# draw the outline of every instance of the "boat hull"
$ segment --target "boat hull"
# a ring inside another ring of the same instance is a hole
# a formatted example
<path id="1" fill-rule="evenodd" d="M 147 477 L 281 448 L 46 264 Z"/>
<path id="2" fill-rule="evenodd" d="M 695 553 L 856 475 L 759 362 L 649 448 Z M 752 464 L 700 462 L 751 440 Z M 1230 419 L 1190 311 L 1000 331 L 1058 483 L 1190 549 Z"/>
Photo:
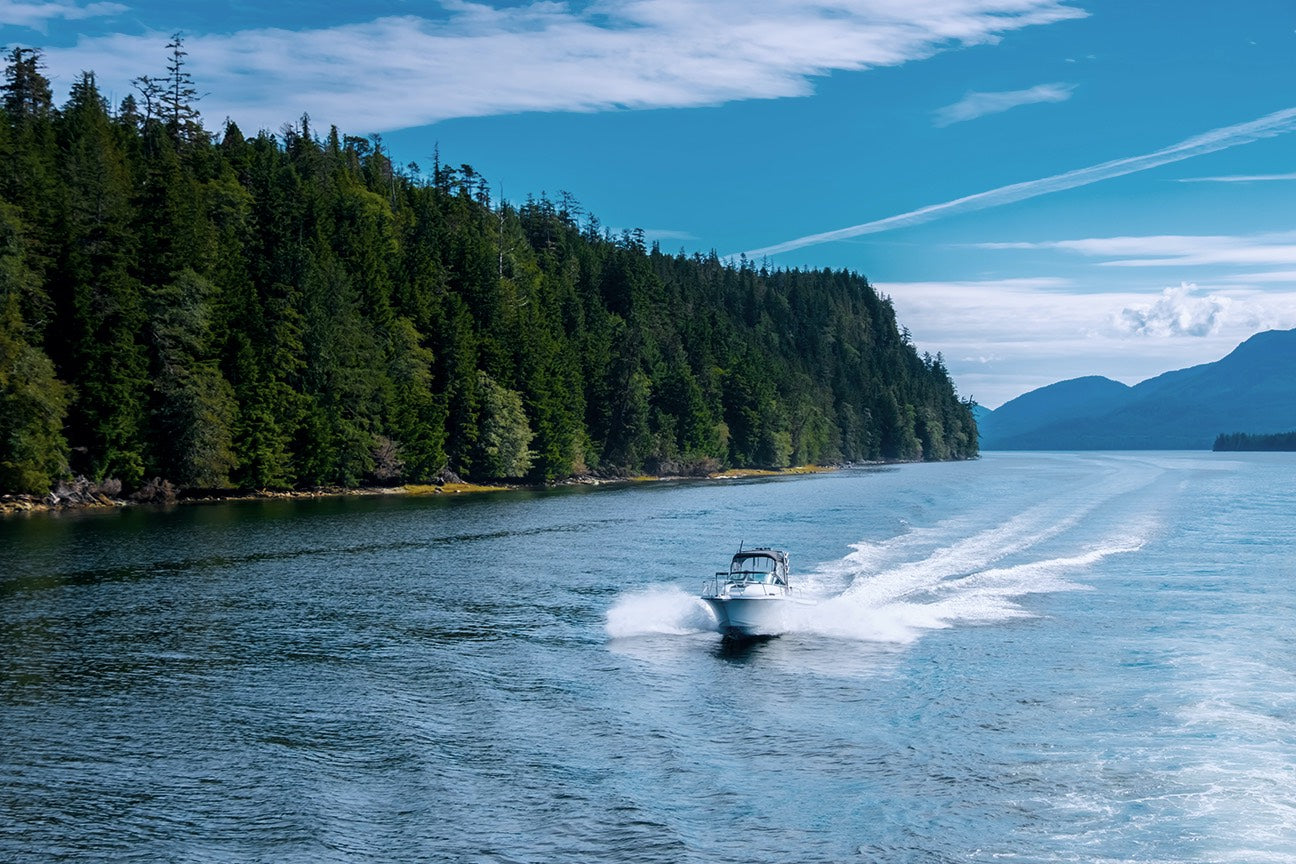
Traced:
<path id="1" fill-rule="evenodd" d="M 715 615 L 719 631 L 727 636 L 736 638 L 779 635 L 788 629 L 788 609 L 790 602 L 788 598 L 777 596 L 761 597 L 713 597 L 703 598 Z"/>

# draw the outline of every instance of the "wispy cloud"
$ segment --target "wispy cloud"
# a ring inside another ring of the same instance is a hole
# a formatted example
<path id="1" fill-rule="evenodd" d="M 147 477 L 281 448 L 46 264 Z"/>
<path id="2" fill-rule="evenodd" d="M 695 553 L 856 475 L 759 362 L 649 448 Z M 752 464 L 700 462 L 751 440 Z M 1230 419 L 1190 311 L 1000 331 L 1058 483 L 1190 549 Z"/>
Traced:
<path id="1" fill-rule="evenodd" d="M 693 241 L 698 239 L 695 235 L 687 231 L 674 229 L 664 229 L 644 228 L 645 237 L 649 240 L 668 241 L 672 240 L 689 241 Z"/>
<path id="2" fill-rule="evenodd" d="M 442 3 L 443 18 L 389 17 L 359 24 L 311 30 L 258 29 L 231 34 L 189 34 L 190 69 L 202 89 L 213 94 L 202 106 L 207 116 L 232 116 L 248 127 L 276 128 L 304 111 L 355 130 L 392 130 L 454 118 L 531 111 L 586 111 L 714 105 L 734 100 L 806 96 L 813 92 L 813 79 L 833 72 L 899 65 L 963 45 L 991 44 L 1017 29 L 1083 17 L 1088 13 L 1061 0 L 841 0 L 602 0 L 596 3 L 537 2 L 506 8 L 458 0 Z M 48 51 L 47 62 L 69 82 L 78 70 L 94 69 L 102 83 L 125 92 L 132 77 L 160 70 L 165 34 L 84 38 L 73 48 Z"/>
<path id="3" fill-rule="evenodd" d="M 128 6 L 113 2 L 95 2 L 83 5 L 71 0 L 50 0 L 50 2 L 14 2 L 14 0 L 0 0 L 0 26 L 19 26 L 43 32 L 50 21 L 57 20 L 77 20 L 114 15 L 126 11 Z"/>
<path id="4" fill-rule="evenodd" d="M 1224 277 L 1224 281 L 1240 284 L 1253 285 L 1262 285 L 1285 284 L 1296 286 L 1296 270 L 1284 270 L 1282 271 L 1273 271 L 1255 272 L 1243 274 L 1235 274 Z"/>
<path id="5" fill-rule="evenodd" d="M 995 249 L 1054 249 L 1106 260 L 1098 263 L 1108 267 L 1263 266 L 1296 265 L 1296 231 L 1248 235 L 1169 235 L 1125 236 L 1033 242 L 990 243 L 976 244 L 978 248 Z"/>
<path id="6" fill-rule="evenodd" d="M 1037 85 L 1029 89 L 993 92 L 969 92 L 959 102 L 937 109 L 934 113 L 933 125 L 941 127 L 1007 111 L 1017 107 L 1033 104 L 1062 102 L 1069 99 L 1074 89 L 1074 85 L 1059 83 Z"/>
<path id="7" fill-rule="evenodd" d="M 695 241 L 699 239 L 693 234 L 684 230 L 664 228 L 629 228 L 621 226 L 608 226 L 607 230 L 614 236 L 627 232 L 641 231 L 646 241 Z"/>
<path id="8" fill-rule="evenodd" d="M 1233 175 L 1221 176 L 1211 176 L 1187 178 L 1178 178 L 1177 182 L 1185 183 L 1196 182 L 1207 182 L 1228 183 L 1251 182 L 1296 181 L 1296 173 L 1280 174 Z"/>
<path id="9" fill-rule="evenodd" d="M 923 224 L 945 216 L 996 207 L 1147 170 L 1287 133 L 1296 130 L 1296 108 L 1288 108 L 1244 123 L 1218 128 L 1150 153 L 1113 160 L 1056 175 L 1009 185 L 877 220 L 830 231 L 805 236 L 745 252 L 749 258 L 775 255 L 814 245 Z"/>

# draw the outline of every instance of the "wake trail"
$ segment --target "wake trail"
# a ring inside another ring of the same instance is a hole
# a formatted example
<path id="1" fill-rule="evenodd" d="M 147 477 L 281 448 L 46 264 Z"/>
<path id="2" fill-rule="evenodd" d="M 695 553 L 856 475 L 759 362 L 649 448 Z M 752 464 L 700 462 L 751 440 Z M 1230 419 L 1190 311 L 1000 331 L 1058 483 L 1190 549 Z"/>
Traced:
<path id="1" fill-rule="evenodd" d="M 1018 603 L 1027 595 L 1082 590 L 1087 587 L 1070 578 L 1111 556 L 1136 552 L 1142 545 L 1141 541 L 1125 538 L 1078 553 L 1036 560 L 1011 566 L 978 570 L 952 578 L 919 578 L 921 561 L 908 566 L 905 573 L 885 572 L 861 578 L 867 587 L 826 598 L 816 606 L 807 608 L 796 623 L 798 632 L 865 641 L 907 643 L 918 639 L 924 631 L 947 628 L 959 623 L 988 624 L 1033 616 Z"/>
<path id="2" fill-rule="evenodd" d="M 984 525 L 985 516 L 967 514 L 875 544 L 859 543 L 845 558 L 818 567 L 805 582 L 811 590 L 819 590 L 819 604 L 804 611 L 796 625 L 801 632 L 872 641 L 911 642 L 927 630 L 946 628 L 957 623 L 991 623 L 1030 616 L 1018 601 L 1029 595 L 1085 589 L 1073 577 L 1111 556 L 1136 552 L 1153 530 L 1156 519 L 1136 500 L 1135 511 L 1112 528 L 1097 531 L 1087 523 L 1110 509 L 1117 500 L 1151 487 L 1164 471 L 1121 470 L 1079 487 L 1064 488 L 1022 511 L 1005 517 L 1001 524 Z"/>
<path id="3" fill-rule="evenodd" d="M 1041 498 L 1032 491 L 1028 506 L 1019 510 L 1022 500 L 986 500 L 983 505 L 928 526 L 914 527 L 883 541 L 854 543 L 845 557 L 820 565 L 796 581 L 817 604 L 796 609 L 792 623 L 794 633 L 873 642 L 909 643 L 926 632 L 959 624 L 987 624 L 1031 616 L 1019 601 L 1030 595 L 1086 589 L 1074 577 L 1112 556 L 1136 552 L 1152 532 L 1156 522 L 1141 494 L 1166 474 L 1165 470 L 1141 462 L 1120 463 L 1082 482 L 1053 487 Z M 678 586 L 659 586 L 621 595 L 608 612 L 604 629 L 613 640 L 644 635 L 686 635 L 713 630 L 715 620 L 703 602 Z M 1109 511 L 1130 509 L 1125 518 L 1113 519 Z"/>
<path id="4" fill-rule="evenodd" d="M 1147 487 L 1164 472 L 1158 470 L 1141 472 L 1126 469 L 1116 476 L 1104 477 L 1075 488 L 1063 488 L 1023 511 L 1003 515 L 999 523 L 983 528 L 984 520 L 999 516 L 977 512 L 962 514 L 928 527 L 914 528 L 901 535 L 877 543 L 863 542 L 852 545 L 852 552 L 840 560 L 821 565 L 804 578 L 803 584 L 817 594 L 876 590 L 878 586 L 870 586 L 857 577 L 885 570 L 891 572 L 893 588 L 900 590 L 906 572 L 918 582 L 955 575 L 973 568 L 983 567 L 1036 546 L 1070 530 L 1112 500 Z"/>

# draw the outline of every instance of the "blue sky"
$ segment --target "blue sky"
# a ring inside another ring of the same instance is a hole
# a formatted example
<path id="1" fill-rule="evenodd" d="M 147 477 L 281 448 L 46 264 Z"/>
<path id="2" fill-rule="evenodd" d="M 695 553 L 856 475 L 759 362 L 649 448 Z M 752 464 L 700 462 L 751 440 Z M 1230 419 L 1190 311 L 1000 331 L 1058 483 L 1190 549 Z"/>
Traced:
<path id="1" fill-rule="evenodd" d="M 604 0 L 593 2 L 175 2 L 0 1 L 0 43 L 42 46 L 60 99 L 78 71 L 92 68 L 115 102 L 128 92 L 131 77 L 163 72 L 166 37 L 183 31 L 209 129 L 230 115 L 247 131 L 277 128 L 303 114 L 352 134 L 382 133 L 399 161 L 427 163 L 436 146 L 446 161 L 471 163 L 511 200 L 568 190 L 609 227 L 641 227 L 665 249 L 752 255 L 779 266 L 851 267 L 889 295 L 920 349 L 943 353 L 962 394 L 992 407 L 1027 390 L 1065 378 L 1098 373 L 1131 383 L 1167 370 L 1215 360 L 1255 331 L 1296 326 L 1296 5 L 1289 1 L 1117 0 Z"/>

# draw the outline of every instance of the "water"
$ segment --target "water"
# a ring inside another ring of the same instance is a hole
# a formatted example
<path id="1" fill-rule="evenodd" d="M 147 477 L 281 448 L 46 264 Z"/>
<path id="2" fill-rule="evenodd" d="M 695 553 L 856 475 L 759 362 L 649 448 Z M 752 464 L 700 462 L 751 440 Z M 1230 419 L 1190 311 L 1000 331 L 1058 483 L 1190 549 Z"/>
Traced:
<path id="1" fill-rule="evenodd" d="M 1296 513 L 1296 458 L 1289 454 L 992 454 L 975 463 L 908 466 L 777 480 L 472 497 L 277 501 L 18 519 L 0 523 L 0 861 L 867 862 L 1266 862 L 1296 858 L 1296 562 L 1290 525 Z M 795 573 L 820 600 L 788 636 L 737 648 L 720 643 L 694 594 L 742 540 L 790 549 Z"/>

